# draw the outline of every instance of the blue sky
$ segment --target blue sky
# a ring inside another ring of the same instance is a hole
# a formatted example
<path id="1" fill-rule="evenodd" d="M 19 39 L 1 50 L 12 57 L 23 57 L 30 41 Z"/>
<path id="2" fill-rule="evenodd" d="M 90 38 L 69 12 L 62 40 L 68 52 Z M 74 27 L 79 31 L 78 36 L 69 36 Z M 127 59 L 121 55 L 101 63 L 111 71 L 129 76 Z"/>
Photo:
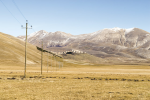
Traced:
<path id="1" fill-rule="evenodd" d="M 106 28 L 112 28 L 116 27 L 125 28 L 131 28 L 136 27 L 144 30 L 150 32 L 150 0 L 14 0 L 25 17 L 26 18 L 23 17 L 16 7 L 13 2 L 13 0 L 1 0 L 0 5 L 0 11 L 1 15 L 0 20 L 0 32 L 6 33 L 14 36 L 25 35 L 25 29 L 21 29 L 21 25 L 25 26 L 26 21 L 25 18 L 28 20 L 29 24 L 33 26 L 34 31 L 31 29 L 27 30 L 29 35 L 35 31 L 44 30 L 48 32 L 62 31 L 68 33 L 70 33 L 74 35 L 90 33 Z M 3 2 L 15 17 L 15 19 L 9 12 L 2 3 Z"/>

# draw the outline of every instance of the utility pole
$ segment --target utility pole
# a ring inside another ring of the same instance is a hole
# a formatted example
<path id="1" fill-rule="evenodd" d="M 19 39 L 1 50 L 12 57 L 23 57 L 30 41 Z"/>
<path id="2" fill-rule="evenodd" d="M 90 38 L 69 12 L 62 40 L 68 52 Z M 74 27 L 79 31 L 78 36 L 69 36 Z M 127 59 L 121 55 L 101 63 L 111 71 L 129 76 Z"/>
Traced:
<path id="1" fill-rule="evenodd" d="M 41 76 L 42 74 L 42 66 L 43 62 L 42 64 L 43 60 L 43 39 L 41 43 L 42 43 L 41 46 L 42 44 L 41 56 Z"/>
<path id="2" fill-rule="evenodd" d="M 24 73 L 24 77 L 26 77 L 26 61 L 27 55 L 26 53 L 27 49 L 26 51 L 27 43 L 27 29 L 31 29 L 32 29 L 32 25 L 30 28 L 28 28 L 28 21 L 26 19 L 26 27 L 23 27 L 23 24 L 21 27 L 26 29 L 26 34 L 25 47 L 25 68 Z"/>
<path id="3" fill-rule="evenodd" d="M 60 60 L 59 62 L 59 70 L 60 68 Z"/>
<path id="4" fill-rule="evenodd" d="M 52 59 L 53 55 L 51 55 L 51 72 L 52 70 Z"/>
<path id="5" fill-rule="evenodd" d="M 63 69 L 63 64 L 64 62 L 62 57 L 62 59 L 62 67 Z"/>
<path id="6" fill-rule="evenodd" d="M 48 70 L 49 62 L 48 64 L 49 57 L 49 53 L 48 51 L 48 55 L 47 64 L 47 72 L 48 74 Z"/>
<path id="7" fill-rule="evenodd" d="M 56 70 L 57 72 L 57 62 L 56 57 L 55 55 L 55 60 Z"/>

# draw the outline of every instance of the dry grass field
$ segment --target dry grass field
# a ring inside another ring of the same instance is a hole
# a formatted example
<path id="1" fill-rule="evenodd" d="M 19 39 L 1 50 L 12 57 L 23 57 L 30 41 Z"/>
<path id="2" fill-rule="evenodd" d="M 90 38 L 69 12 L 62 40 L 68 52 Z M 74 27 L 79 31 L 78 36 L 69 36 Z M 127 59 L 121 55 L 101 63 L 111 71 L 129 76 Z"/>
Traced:
<path id="1" fill-rule="evenodd" d="M 105 65 L 93 66 L 83 65 L 85 66 L 68 67 L 64 67 L 59 69 L 58 67 L 49 67 L 49 71 L 47 74 L 47 68 L 45 65 L 43 68 L 43 73 L 44 74 L 40 75 L 40 68 L 39 66 L 35 67 L 29 66 L 27 68 L 27 77 L 23 78 L 24 73 L 23 70 L 23 65 L 22 67 L 16 66 L 0 66 L 0 100 L 149 100 L 150 98 L 150 67 L 145 65 Z"/>

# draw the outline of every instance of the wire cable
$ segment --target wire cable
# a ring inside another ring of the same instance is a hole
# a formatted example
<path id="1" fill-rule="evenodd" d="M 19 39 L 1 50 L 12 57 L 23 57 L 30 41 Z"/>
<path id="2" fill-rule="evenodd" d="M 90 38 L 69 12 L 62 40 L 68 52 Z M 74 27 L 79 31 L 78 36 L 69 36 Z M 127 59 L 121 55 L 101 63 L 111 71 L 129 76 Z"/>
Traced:
<path id="1" fill-rule="evenodd" d="M 19 8 L 15 2 L 15 0 L 12 0 L 14 4 L 23 17 L 26 21 L 27 19 L 26 18 Z M 32 26 L 32 30 L 36 33 L 36 32 L 33 28 Z M 29 22 L 28 23 L 31 25 Z"/>
<path id="2" fill-rule="evenodd" d="M 23 13 L 22 12 L 19 8 L 15 1 L 16 0 L 12 0 L 14 5 L 15 5 L 18 10 L 25 20 L 27 20 Z M 33 28 L 32 26 L 32 30 L 35 32 L 36 32 Z M 31 25 L 29 22 L 28 23 Z"/>
<path id="3" fill-rule="evenodd" d="M 15 18 L 17 22 L 21 25 L 20 21 L 18 20 L 17 19 L 7 7 L 2 1 L 3 0 L 0 0 L 1 2 L 5 7 L 8 11 L 14 18 L 14 20 Z"/>
<path id="4" fill-rule="evenodd" d="M 12 0 L 14 4 L 18 10 L 24 18 L 26 21 L 27 19 L 26 18 L 21 11 L 17 5 L 14 0 Z"/>

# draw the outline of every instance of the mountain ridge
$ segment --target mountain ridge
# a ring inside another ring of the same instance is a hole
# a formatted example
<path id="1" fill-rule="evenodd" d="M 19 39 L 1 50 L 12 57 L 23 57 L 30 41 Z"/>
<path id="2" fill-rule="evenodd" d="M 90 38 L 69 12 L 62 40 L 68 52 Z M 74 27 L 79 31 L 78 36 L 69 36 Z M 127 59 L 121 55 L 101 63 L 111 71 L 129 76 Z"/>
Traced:
<path id="1" fill-rule="evenodd" d="M 149 59 L 150 57 L 149 51 L 150 47 L 149 42 L 150 44 L 150 33 L 138 28 L 132 28 L 124 29 L 116 27 L 117 28 L 107 28 L 91 33 L 86 34 L 74 35 L 59 31 L 53 32 L 39 31 L 28 36 L 28 42 L 34 45 L 41 47 L 41 41 L 43 40 L 44 45 L 44 49 L 50 50 L 52 47 L 54 51 L 59 52 L 63 52 L 64 49 L 68 50 L 68 47 L 70 50 L 74 49 L 83 51 L 98 57 L 102 58 L 106 58 L 111 59 L 111 58 L 115 59 L 119 57 L 121 59 L 126 59 L 128 60 L 129 58 L 138 59 Z M 23 38 L 19 37 L 18 38 L 25 40 Z M 56 49 L 53 48 L 55 47 Z"/>

